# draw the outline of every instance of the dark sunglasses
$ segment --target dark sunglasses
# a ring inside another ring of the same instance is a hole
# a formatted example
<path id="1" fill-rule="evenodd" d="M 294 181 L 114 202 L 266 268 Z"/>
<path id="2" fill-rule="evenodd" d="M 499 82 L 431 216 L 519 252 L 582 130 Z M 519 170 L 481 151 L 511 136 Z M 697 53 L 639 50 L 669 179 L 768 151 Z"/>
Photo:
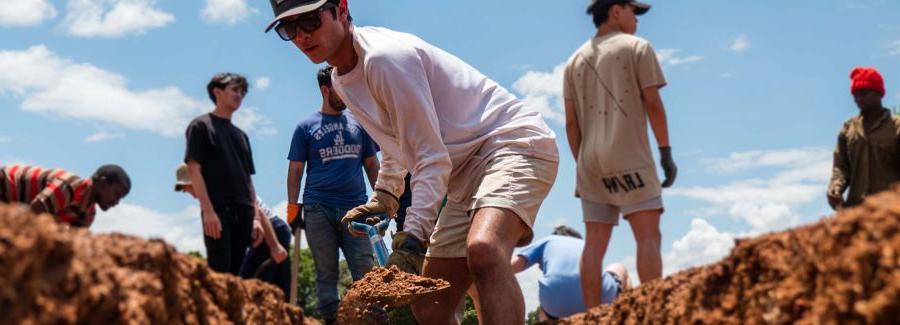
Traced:
<path id="1" fill-rule="evenodd" d="M 334 4 L 327 3 L 316 10 L 300 15 L 295 19 L 290 21 L 281 20 L 275 28 L 275 29 L 281 39 L 285 41 L 292 41 L 297 35 L 297 29 L 303 30 L 306 33 L 312 33 L 319 29 L 322 24 L 321 15 L 324 11 L 335 8 Z"/>

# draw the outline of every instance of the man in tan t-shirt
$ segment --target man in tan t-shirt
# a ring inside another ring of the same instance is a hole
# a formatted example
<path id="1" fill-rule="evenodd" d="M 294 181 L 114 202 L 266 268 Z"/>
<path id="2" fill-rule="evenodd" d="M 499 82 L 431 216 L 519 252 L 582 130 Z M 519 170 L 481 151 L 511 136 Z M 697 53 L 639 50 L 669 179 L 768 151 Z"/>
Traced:
<path id="1" fill-rule="evenodd" d="M 564 88 L 567 136 L 577 163 L 576 196 L 581 197 L 587 233 L 581 264 L 582 290 L 586 307 L 590 308 L 600 304 L 602 261 L 613 229 L 621 214 L 630 222 L 637 244 L 637 267 L 641 283 L 661 277 L 662 269 L 659 222 L 663 209 L 660 188 L 672 186 L 677 170 L 671 156 L 665 111 L 658 90 L 666 84 L 662 70 L 653 50 L 647 41 L 633 35 L 637 28 L 637 16 L 647 12 L 651 6 L 635 1 L 593 0 L 587 11 L 593 18 L 598 34 L 578 49 L 569 60 L 565 71 Z M 665 181 L 660 184 L 649 144 L 647 128 L 648 119 L 652 126 L 660 149 L 661 164 L 665 172 Z"/>

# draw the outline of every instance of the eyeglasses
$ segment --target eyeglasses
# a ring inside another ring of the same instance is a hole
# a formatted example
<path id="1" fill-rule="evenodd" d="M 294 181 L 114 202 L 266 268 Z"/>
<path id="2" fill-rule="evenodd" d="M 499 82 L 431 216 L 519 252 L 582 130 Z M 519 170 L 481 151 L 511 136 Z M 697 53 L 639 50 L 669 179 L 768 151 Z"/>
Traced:
<path id="1" fill-rule="evenodd" d="M 327 3 L 316 10 L 300 15 L 296 19 L 289 21 L 281 20 L 275 29 L 281 39 L 285 41 L 290 41 L 296 38 L 298 29 L 302 30 L 306 33 L 312 33 L 319 29 L 322 24 L 321 15 L 323 11 L 335 8 L 334 4 Z"/>

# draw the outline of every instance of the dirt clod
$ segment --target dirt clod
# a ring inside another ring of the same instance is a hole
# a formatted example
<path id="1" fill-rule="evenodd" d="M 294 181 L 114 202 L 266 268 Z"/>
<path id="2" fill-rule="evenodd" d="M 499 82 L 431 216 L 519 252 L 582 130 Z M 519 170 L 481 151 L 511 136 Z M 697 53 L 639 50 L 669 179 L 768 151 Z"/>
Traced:
<path id="1" fill-rule="evenodd" d="M 0 324 L 301 324 L 306 321 L 300 308 L 284 303 L 282 291 L 273 286 L 254 280 L 245 281 L 233 276 L 214 272 L 200 259 L 177 253 L 174 247 L 160 240 L 147 240 L 119 234 L 95 235 L 86 230 L 69 229 L 56 223 L 49 215 L 34 216 L 21 208 L 0 205 L 0 314 Z"/>
<path id="2" fill-rule="evenodd" d="M 445 280 L 428 278 L 404 272 L 395 266 L 388 268 L 375 268 L 366 274 L 364 278 L 354 283 L 342 300 L 338 313 L 338 323 L 343 324 L 383 324 L 387 322 L 386 309 L 391 308 L 405 306 L 422 299 L 427 299 L 432 293 L 449 287 L 449 283 Z"/>
<path id="3" fill-rule="evenodd" d="M 818 223 L 791 230 L 738 241 L 729 256 L 712 265 L 686 270 L 661 280 L 650 282 L 622 294 L 614 304 L 599 307 L 564 320 L 562 324 L 745 324 L 858 324 L 900 324 L 900 191 L 890 191 L 871 197 L 861 206 L 843 211 Z"/>

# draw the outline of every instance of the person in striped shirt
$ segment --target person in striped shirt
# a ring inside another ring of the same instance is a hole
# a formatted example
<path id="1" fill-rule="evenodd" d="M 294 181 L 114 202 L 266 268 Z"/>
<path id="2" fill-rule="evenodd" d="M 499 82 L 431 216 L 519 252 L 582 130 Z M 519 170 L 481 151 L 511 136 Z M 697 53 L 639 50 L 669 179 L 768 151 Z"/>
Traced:
<path id="1" fill-rule="evenodd" d="M 18 203 L 27 204 L 35 214 L 48 213 L 54 215 L 58 221 L 76 227 L 89 227 L 93 223 L 96 211 L 95 204 L 105 211 L 114 206 L 129 193 L 131 186 L 130 178 L 119 165 L 103 165 L 89 178 L 82 178 L 63 169 L 54 169 L 18 164 L 0 167 L 0 202 L 9 204 Z"/>

